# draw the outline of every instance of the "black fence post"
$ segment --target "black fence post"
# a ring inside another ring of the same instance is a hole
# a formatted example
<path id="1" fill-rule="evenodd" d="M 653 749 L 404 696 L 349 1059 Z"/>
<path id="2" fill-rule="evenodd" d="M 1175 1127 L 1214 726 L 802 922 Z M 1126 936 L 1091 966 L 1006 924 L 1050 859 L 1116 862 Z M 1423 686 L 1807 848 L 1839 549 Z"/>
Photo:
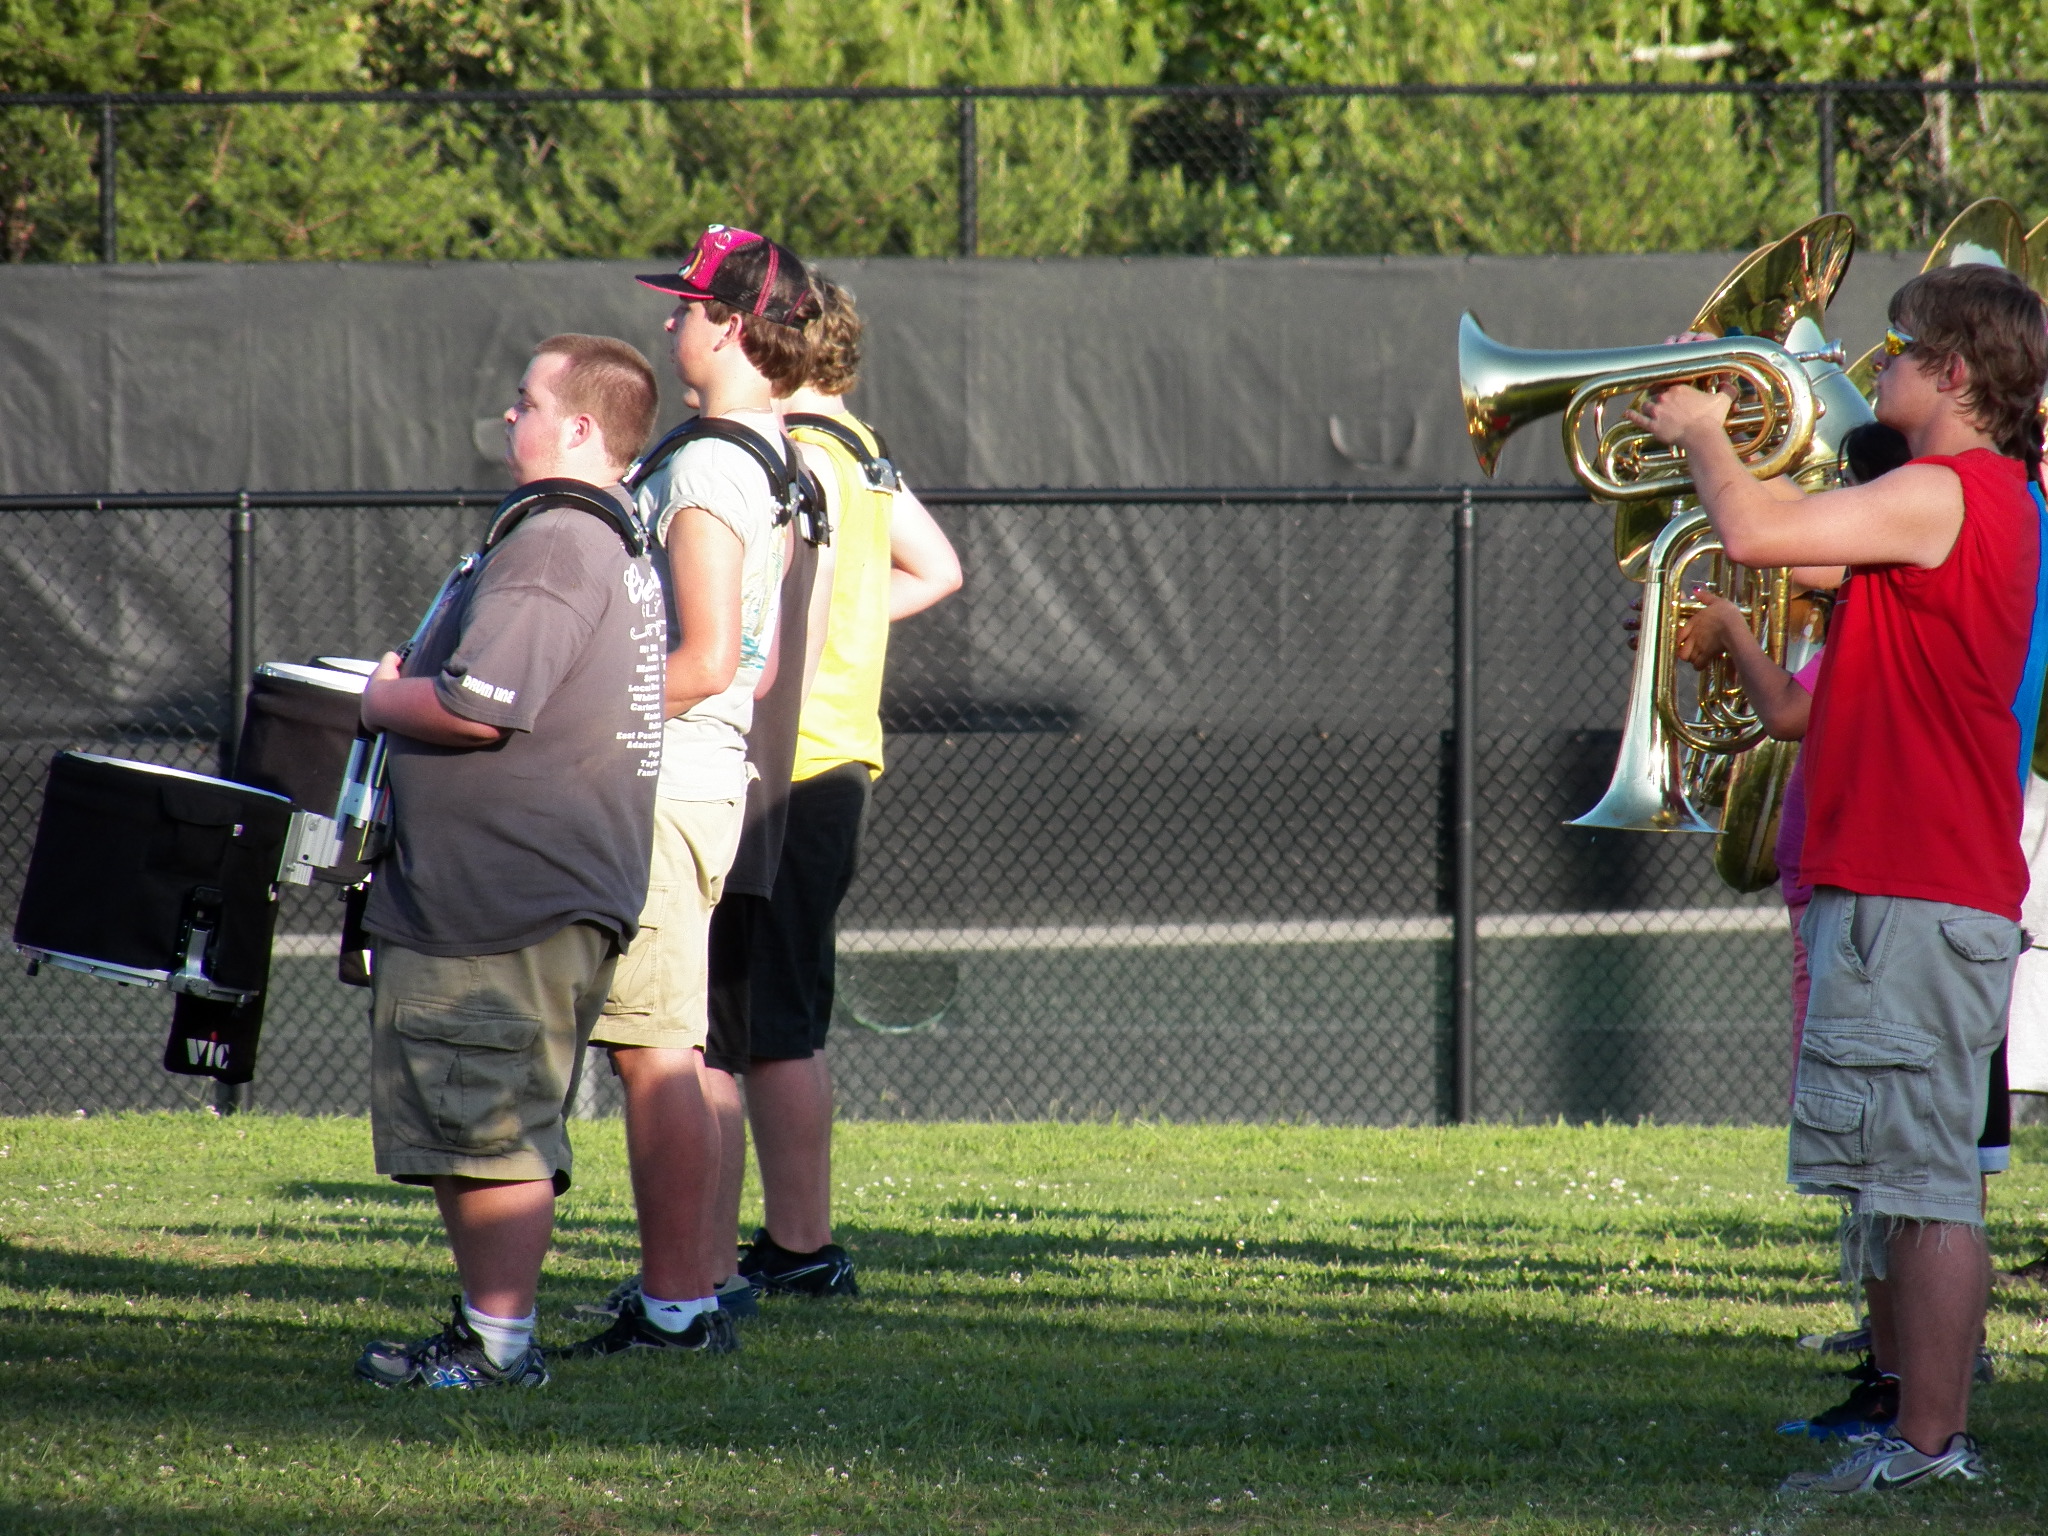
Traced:
<path id="1" fill-rule="evenodd" d="M 229 718 L 222 742 L 222 775 L 233 774 L 255 663 L 255 596 L 253 518 L 247 491 L 239 492 L 239 506 L 229 514 L 230 570 L 230 660 Z M 214 1082 L 209 1106 L 217 1115 L 228 1116 L 248 1108 L 250 1085 Z"/>
<path id="2" fill-rule="evenodd" d="M 1473 499 L 1466 488 L 1454 509 L 1454 587 L 1452 865 L 1451 1109 L 1454 1122 L 1467 1123 L 1473 1118 L 1477 920 L 1475 825 L 1476 808 L 1477 640 L 1477 565 Z"/>
<path id="3" fill-rule="evenodd" d="M 255 594 L 253 516 L 248 504 L 248 492 L 240 493 L 240 504 L 229 516 L 230 552 L 230 715 L 222 743 L 224 775 L 233 771 L 255 664 Z"/>
<path id="4" fill-rule="evenodd" d="M 97 166 L 99 201 L 100 262 L 113 263 L 118 261 L 118 232 L 116 206 L 117 115 L 113 97 L 109 95 L 101 98 Z"/>
<path id="5" fill-rule="evenodd" d="M 1822 91 L 1815 97 L 1818 120 L 1818 183 L 1819 211 L 1823 215 L 1837 211 L 1837 193 L 1835 169 L 1837 126 L 1836 112 L 1837 98 L 1833 91 Z"/>
<path id="6" fill-rule="evenodd" d="M 970 258 L 978 255 L 978 156 L 976 102 L 971 87 L 963 88 L 958 105 L 958 255 Z"/>

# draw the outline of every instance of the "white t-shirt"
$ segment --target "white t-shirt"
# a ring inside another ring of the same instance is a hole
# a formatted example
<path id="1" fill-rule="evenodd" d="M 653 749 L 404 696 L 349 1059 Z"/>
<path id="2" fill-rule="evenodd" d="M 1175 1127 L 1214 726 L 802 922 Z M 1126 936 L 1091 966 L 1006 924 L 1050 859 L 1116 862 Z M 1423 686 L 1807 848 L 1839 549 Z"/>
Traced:
<path id="1" fill-rule="evenodd" d="M 2010 1088 L 2016 1092 L 2048 1093 L 2048 948 L 2031 948 L 2021 953 L 2015 970 L 2008 1017 L 2008 1071 Z M 2048 782 L 2030 772 L 2026 778 L 2021 846 L 2033 878 L 2022 907 L 2022 921 L 2037 946 L 2048 940 Z"/>
<path id="2" fill-rule="evenodd" d="M 752 720 L 753 695 L 765 669 L 777 623 L 785 537 L 774 521 L 778 511 L 765 473 L 745 449 L 712 437 L 692 441 L 672 456 L 637 490 L 639 508 L 665 550 L 673 518 L 682 508 L 699 507 L 727 526 L 742 543 L 740 660 L 730 686 L 665 723 L 658 795 L 673 800 L 718 801 L 743 799 L 749 778 L 744 739 Z M 784 443 L 773 412 L 734 412 L 731 419 L 760 433 L 779 454 Z M 672 645 L 682 638 L 678 630 L 670 635 Z"/>

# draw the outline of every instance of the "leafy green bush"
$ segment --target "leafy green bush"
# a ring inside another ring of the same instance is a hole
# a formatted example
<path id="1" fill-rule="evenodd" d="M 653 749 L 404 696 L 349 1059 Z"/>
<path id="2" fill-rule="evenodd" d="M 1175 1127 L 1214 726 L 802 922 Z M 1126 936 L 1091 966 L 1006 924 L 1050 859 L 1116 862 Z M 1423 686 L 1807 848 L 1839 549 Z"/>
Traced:
<path id="1" fill-rule="evenodd" d="M 1262 84 L 2004 77 L 2034 73 L 2044 46 L 2025 9 L 1972 1 L 1928 12 L 1918 0 L 1012 0 L 162 0 L 0 0 L 0 78 L 13 92 L 570 86 L 643 87 L 1209 82 Z M 1783 229 L 1815 208 L 1819 139 L 1811 100 L 1721 98 L 1142 99 L 984 101 L 978 104 L 980 243 L 985 254 L 1580 251 L 1735 247 Z M 122 112 L 118 172 L 122 254 L 130 259 L 599 256 L 678 252 L 712 219 L 760 225 L 811 252 L 940 255 L 956 248 L 957 112 L 948 101 L 754 103 L 163 107 Z M 1909 94 L 1841 99 L 1836 173 L 1843 206 L 1878 245 L 1922 240 L 1965 200 L 1989 192 L 2047 203 L 2048 125 L 2036 97 Z M 85 260 L 96 252 L 95 111 L 0 111 L 0 250 L 10 259 Z"/>
<path id="2" fill-rule="evenodd" d="M 396 109 L 349 107 L 154 109 L 123 114 L 117 171 L 124 256 L 143 259 L 468 255 L 482 252 L 476 226 L 490 218 L 490 198 L 480 197 L 441 149 L 442 135 Z M 380 84 L 369 61 L 367 17 L 341 0 L 107 0 L 5 0 L 0 23 L 0 76 L 12 91 L 153 91 L 257 89 L 360 89 Z M 12 259 L 82 259 L 96 252 L 96 114 L 38 110 L 0 113 L 0 243 Z"/>

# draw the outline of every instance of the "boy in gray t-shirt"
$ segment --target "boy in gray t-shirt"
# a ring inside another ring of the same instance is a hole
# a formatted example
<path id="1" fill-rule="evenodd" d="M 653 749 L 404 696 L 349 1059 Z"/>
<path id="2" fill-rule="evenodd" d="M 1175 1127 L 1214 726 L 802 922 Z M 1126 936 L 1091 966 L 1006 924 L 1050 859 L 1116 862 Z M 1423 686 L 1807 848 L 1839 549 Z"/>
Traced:
<path id="1" fill-rule="evenodd" d="M 443 1332 L 410 1344 L 372 1343 L 357 1360 L 356 1376 L 380 1387 L 543 1385 L 548 1373 L 532 1341 L 535 1294 L 558 1195 L 570 1183 L 565 1111 L 619 951 L 633 940 L 646 890 L 667 635 L 660 586 L 618 478 L 653 423 L 657 392 L 648 362 L 623 341 L 570 334 L 541 343 L 507 415 L 508 456 L 529 497 L 507 500 L 476 567 L 454 585 L 407 658 L 387 655 L 363 693 L 363 721 L 389 740 L 393 849 L 380 864 L 364 923 L 378 938 L 372 1014 L 372 1126 L 378 1172 L 434 1189 L 463 1289 Z"/>
<path id="2" fill-rule="evenodd" d="M 790 454 L 773 412 L 773 392 L 801 377 L 805 359 L 801 323 L 817 310 L 805 270 L 795 255 L 757 234 L 712 225 L 680 272 L 638 279 L 679 299 L 667 324 L 677 373 L 704 418 L 752 430 L 776 467 L 775 474 L 739 444 L 698 435 L 640 479 L 638 502 L 662 549 L 677 640 L 667 665 L 663 766 L 655 805 L 653 857 L 642 927 L 651 937 L 622 963 L 592 1042 L 607 1045 L 625 1091 L 628 1145 L 642 1249 L 641 1275 L 601 1304 L 614 1323 L 571 1351 L 587 1356 L 666 1347 L 723 1353 L 738 1345 L 729 1314 L 717 1304 L 716 1284 L 730 1272 L 734 1232 L 715 1229 L 720 1146 L 704 1087 L 708 924 L 738 844 L 747 787 L 745 736 L 775 630 L 787 514 L 777 501 L 775 480 L 786 481 Z"/>

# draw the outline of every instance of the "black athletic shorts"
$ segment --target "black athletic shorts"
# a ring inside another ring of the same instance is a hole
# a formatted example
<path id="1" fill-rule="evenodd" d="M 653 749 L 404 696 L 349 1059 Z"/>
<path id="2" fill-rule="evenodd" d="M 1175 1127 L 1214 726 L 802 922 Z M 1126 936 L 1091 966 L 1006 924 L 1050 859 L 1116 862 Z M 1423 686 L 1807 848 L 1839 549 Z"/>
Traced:
<path id="1" fill-rule="evenodd" d="M 1978 1142 L 1980 1170 L 1986 1172 L 2006 1171 L 2010 1163 L 2011 1119 L 2007 1043 L 2002 1040 L 1991 1062 L 1985 1128 Z"/>
<path id="2" fill-rule="evenodd" d="M 707 955 L 707 999 L 708 1025 L 703 1057 L 705 1065 L 731 1073 L 744 1073 L 750 1054 L 750 988 L 756 933 L 767 912 L 768 898 L 729 890 L 720 896 L 709 921 Z"/>
<path id="3" fill-rule="evenodd" d="M 791 785 L 781 857 L 769 898 L 727 893 L 712 913 L 709 947 L 709 1028 L 704 1063 L 727 1072 L 742 1073 L 751 1060 L 805 1060 L 824 1048 L 832 1016 L 836 967 L 836 915 L 856 872 L 861 831 L 871 782 L 866 765 L 850 762 Z"/>

